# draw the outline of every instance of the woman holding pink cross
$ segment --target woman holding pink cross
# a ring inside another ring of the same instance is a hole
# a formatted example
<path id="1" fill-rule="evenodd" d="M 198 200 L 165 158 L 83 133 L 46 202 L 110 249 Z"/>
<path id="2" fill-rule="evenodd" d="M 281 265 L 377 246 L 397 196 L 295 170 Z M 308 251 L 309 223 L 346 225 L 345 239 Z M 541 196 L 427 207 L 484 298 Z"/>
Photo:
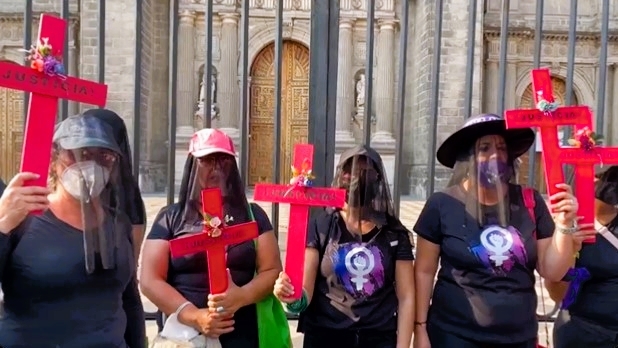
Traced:
<path id="1" fill-rule="evenodd" d="M 443 165 L 453 169 L 452 177 L 445 190 L 431 194 L 413 229 L 418 235 L 416 270 L 416 297 L 415 348 L 445 347 L 470 348 L 536 348 L 538 327 L 536 315 L 537 299 L 535 288 L 535 270 L 546 279 L 555 281 L 561 279 L 572 264 L 575 241 L 580 242 L 594 231 L 585 230 L 591 226 L 578 226 L 577 221 L 578 202 L 567 184 L 557 185 L 561 192 L 550 197 L 553 217 L 539 192 L 514 184 L 515 162 L 534 143 L 535 135 L 531 129 L 506 129 L 505 121 L 497 115 L 485 114 L 467 120 L 463 127 L 447 138 L 437 151 L 437 159 Z"/>
<path id="2" fill-rule="evenodd" d="M 344 152 L 340 158 L 333 186 L 346 190 L 346 203 L 342 209 L 328 209 L 310 222 L 308 229 L 303 289 L 294 289 L 287 274 L 281 273 L 275 287 L 275 294 L 286 306 L 289 312 L 300 313 L 299 331 L 304 333 L 303 348 L 409 348 L 411 339 L 414 317 L 414 259 L 410 232 L 395 215 L 385 170 L 380 155 L 372 148 L 360 145 Z M 299 301 L 291 296 L 296 292 L 303 292 Z"/>

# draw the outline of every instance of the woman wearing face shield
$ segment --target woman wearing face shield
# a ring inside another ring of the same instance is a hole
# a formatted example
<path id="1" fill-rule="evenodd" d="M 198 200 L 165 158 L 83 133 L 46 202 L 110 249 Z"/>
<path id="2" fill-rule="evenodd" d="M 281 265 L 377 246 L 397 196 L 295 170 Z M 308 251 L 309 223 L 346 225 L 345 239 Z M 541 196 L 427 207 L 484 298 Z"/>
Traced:
<path id="1" fill-rule="evenodd" d="M 446 139 L 437 152 L 437 158 L 442 165 L 453 169 L 453 175 L 445 190 L 431 194 L 413 229 L 417 233 L 416 286 L 415 348 L 438 347 L 478 348 L 485 347 L 536 348 L 538 324 L 536 319 L 537 297 L 535 290 L 535 269 L 545 279 L 560 280 L 573 262 L 574 240 L 581 242 L 590 231 L 581 231 L 577 224 L 577 201 L 566 183 L 557 186 L 564 191 L 550 197 L 551 208 L 555 213 L 553 219 L 543 199 L 538 192 L 511 183 L 514 173 L 514 161 L 528 150 L 534 141 L 535 135 L 531 129 L 506 129 L 504 120 L 496 115 L 486 114 L 469 119 L 462 128 Z M 434 287 L 434 279 L 439 263 L 440 270 Z"/>
<path id="2" fill-rule="evenodd" d="M 54 134 L 50 176 L 49 208 L 39 215 L 22 216 L 22 221 L 2 219 L 0 243 L 0 278 L 4 295 L 4 314 L 0 320 L 0 347 L 103 347 L 142 348 L 145 344 L 145 325 L 142 305 L 137 287 L 136 272 L 131 241 L 131 224 L 125 214 L 108 206 L 109 197 L 101 197 L 105 185 L 113 185 L 118 180 L 117 167 L 119 148 L 106 125 L 92 116 L 73 116 L 59 124 Z M 14 180 L 7 191 L 6 197 L 12 197 L 16 190 Z M 23 197 L 24 202 L 33 202 L 33 198 Z M 14 201 L 17 209 L 20 201 Z"/>
<path id="3" fill-rule="evenodd" d="M 110 205 L 121 211 L 125 212 L 129 218 L 133 226 L 132 232 L 136 265 L 139 257 L 144 237 L 146 221 L 146 212 L 144 203 L 137 180 L 133 175 L 132 155 L 126 125 L 122 118 L 114 112 L 110 110 L 97 108 L 85 111 L 84 115 L 91 115 L 106 123 L 111 129 L 116 142 L 117 143 L 121 153 L 119 160 L 118 167 L 120 178 L 116 188 L 118 191 L 118 201 L 111 201 Z M 107 190 L 113 189 L 108 185 Z M 113 195 L 111 198 L 116 199 Z"/>
<path id="4" fill-rule="evenodd" d="M 618 290 L 618 166 L 601 168 L 595 179 L 595 214 L 597 234 L 595 243 L 574 246 L 580 251 L 574 261 L 574 268 L 565 277 L 563 282 L 545 282 L 552 299 L 562 305 L 554 326 L 553 335 L 554 347 L 559 348 L 595 348 L 616 347 L 618 343 L 618 300 L 616 296 Z"/>
<path id="5" fill-rule="evenodd" d="M 414 271 L 411 234 L 395 215 L 389 188 L 381 158 L 376 151 L 366 146 L 359 145 L 341 154 L 333 186 L 347 190 L 346 206 L 339 210 L 329 209 L 310 222 L 308 230 L 303 289 L 293 289 L 288 276 L 284 273 L 280 274 L 275 287 L 275 295 L 286 304 L 289 311 L 300 313 L 299 331 L 304 333 L 304 348 L 333 348 L 338 347 L 363 348 L 409 348 L 414 318 Z M 291 296 L 296 292 L 302 292 L 301 300 L 295 300 Z"/>
<path id="6" fill-rule="evenodd" d="M 271 294 L 276 277 L 282 269 L 278 244 L 268 217 L 258 205 L 248 203 L 237 166 L 233 142 L 224 132 L 214 129 L 204 129 L 195 133 L 190 142 L 190 152 L 185 165 L 178 202 L 162 209 L 156 218 L 143 246 L 140 284 L 142 291 L 159 309 L 162 314 L 158 321 L 160 332 L 169 320 L 176 320 L 189 329 L 190 337 L 186 337 L 191 347 L 206 347 L 206 337 L 218 340 L 222 348 L 259 348 L 257 309 L 256 304 Z M 227 247 L 227 264 L 230 276 L 228 290 L 222 294 L 210 294 L 205 252 L 178 258 L 170 258 L 170 240 L 202 232 L 204 221 L 202 214 L 201 190 L 218 187 L 222 193 L 224 222 L 227 226 L 256 220 L 260 236 L 256 239 Z M 286 348 L 278 343 L 267 346 Z M 284 335 L 290 333 L 286 325 Z"/>

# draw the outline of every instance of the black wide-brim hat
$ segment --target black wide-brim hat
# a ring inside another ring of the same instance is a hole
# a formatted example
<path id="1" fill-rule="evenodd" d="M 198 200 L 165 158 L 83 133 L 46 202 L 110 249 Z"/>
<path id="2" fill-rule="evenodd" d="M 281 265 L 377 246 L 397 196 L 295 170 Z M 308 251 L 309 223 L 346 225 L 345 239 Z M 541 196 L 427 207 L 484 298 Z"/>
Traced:
<path id="1" fill-rule="evenodd" d="M 449 168 L 453 168 L 458 158 L 469 151 L 479 138 L 489 135 L 501 135 L 504 139 L 509 153 L 514 159 L 526 153 L 535 141 L 535 134 L 533 130 L 529 128 L 506 129 L 505 120 L 498 115 L 490 114 L 483 114 L 467 120 L 461 128 L 446 139 L 439 148 L 436 155 L 438 161 L 443 165 Z"/>

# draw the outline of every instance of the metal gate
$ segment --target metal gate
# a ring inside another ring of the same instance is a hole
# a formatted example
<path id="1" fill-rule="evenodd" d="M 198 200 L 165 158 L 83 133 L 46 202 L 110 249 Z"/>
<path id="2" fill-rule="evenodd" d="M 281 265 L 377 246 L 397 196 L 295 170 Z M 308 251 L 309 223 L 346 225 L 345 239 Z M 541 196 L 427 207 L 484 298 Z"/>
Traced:
<path id="1" fill-rule="evenodd" d="M 314 171 L 317 185 L 329 185 L 333 176 L 338 134 L 351 131 L 345 124 L 355 122 L 359 131 L 352 141 L 375 145 L 375 134 L 386 129 L 392 137 L 394 200 L 398 212 L 402 194 L 424 198 L 442 186 L 446 171 L 436 164 L 435 154 L 438 143 L 459 124 L 476 112 L 501 112 L 518 105 L 527 84 L 521 80 L 532 68 L 549 66 L 564 86 L 564 104 L 595 102 L 596 128 L 615 137 L 613 121 L 605 116 L 618 111 L 618 102 L 612 97 L 618 89 L 618 73 L 614 56 L 608 62 L 608 48 L 616 52 L 615 32 L 610 36 L 610 10 L 616 12 L 617 2 L 608 0 L 589 3 L 570 0 L 568 10 L 565 1 L 522 0 L 516 1 L 398 0 L 293 1 L 289 0 L 219 0 L 186 2 L 171 0 L 169 4 L 169 33 L 167 139 L 167 201 L 174 202 L 177 130 L 179 110 L 191 109 L 178 86 L 187 84 L 179 75 L 179 67 L 189 63 L 179 60 L 187 54 L 179 48 L 182 11 L 204 12 L 204 42 L 198 42 L 205 50 L 203 66 L 203 127 L 211 127 L 216 104 L 227 102 L 215 93 L 220 72 L 213 63 L 215 53 L 221 49 L 221 24 L 214 19 L 236 18 L 235 46 L 225 52 L 238 60 L 237 70 L 238 86 L 229 83 L 225 88 L 239 90 L 230 103 L 239 114 L 240 167 L 244 182 L 248 181 L 251 104 L 251 55 L 252 25 L 275 17 L 273 29 L 261 35 L 274 45 L 273 69 L 272 162 L 272 182 L 282 182 L 282 132 L 288 132 L 282 122 L 284 88 L 284 42 L 297 39 L 287 32 L 299 21 L 309 23 L 303 32 L 309 37 L 309 63 L 307 140 L 315 145 Z M 143 116 L 144 74 L 149 72 L 143 64 L 145 55 L 143 33 L 152 0 L 136 0 L 133 114 L 132 118 L 134 175 L 139 176 L 141 152 Z M 104 83 L 106 72 L 106 5 L 115 1 L 95 1 L 98 14 L 96 76 Z M 34 12 L 32 0 L 26 0 L 23 19 L 24 48 L 32 45 Z M 533 146 L 525 162 L 528 168 L 521 173 L 532 187 L 541 173 L 537 168 L 537 150 Z M 61 17 L 70 20 L 70 8 L 83 9 L 85 1 L 58 0 Z M 362 66 L 363 90 L 349 64 Z M 68 103 L 62 100 L 60 118 L 66 118 L 69 113 Z M 272 213 L 273 226 L 278 226 L 279 212 L 275 203 Z M 359 117 L 360 101 L 352 107 L 350 98 L 363 101 L 364 117 Z M 63 57 L 69 60 L 68 27 Z M 358 65 L 350 54 L 364 58 Z M 415 191 L 410 178 L 419 182 Z M 351 29 L 350 21 L 362 24 Z M 26 93 L 24 107 L 25 116 L 28 97 Z M 554 49 L 558 54 L 545 55 Z"/>

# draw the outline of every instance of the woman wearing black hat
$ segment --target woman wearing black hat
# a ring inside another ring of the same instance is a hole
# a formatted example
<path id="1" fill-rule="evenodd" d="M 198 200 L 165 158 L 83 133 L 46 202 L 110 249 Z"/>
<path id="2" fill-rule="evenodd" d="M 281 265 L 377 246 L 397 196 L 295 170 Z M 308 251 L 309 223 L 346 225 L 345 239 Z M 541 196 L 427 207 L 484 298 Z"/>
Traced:
<path id="1" fill-rule="evenodd" d="M 555 215 L 553 220 L 544 201 L 538 192 L 510 183 L 514 176 L 514 161 L 528 150 L 534 141 L 535 135 L 531 129 L 506 129 L 504 120 L 496 115 L 486 114 L 469 119 L 460 130 L 451 135 L 438 149 L 437 158 L 441 164 L 453 169 L 452 177 L 445 190 L 431 194 L 413 229 L 418 235 L 417 258 L 415 271 L 416 297 L 415 347 L 462 348 L 490 347 L 535 348 L 537 340 L 535 269 L 546 279 L 560 280 L 572 264 L 574 234 L 581 241 L 589 232 L 580 232 L 576 222 L 577 202 L 566 183 L 557 186 L 564 191 L 550 197 Z M 441 267 L 434 287 L 434 279 L 439 263 Z"/>
<path id="2" fill-rule="evenodd" d="M 374 149 L 361 145 L 345 151 L 341 156 L 333 186 L 347 191 L 344 209 L 328 209 L 310 223 L 308 231 L 303 289 L 293 289 L 287 275 L 281 273 L 274 289 L 275 295 L 283 302 L 287 303 L 288 310 L 300 314 L 299 331 L 304 333 L 303 347 L 308 348 L 386 348 L 409 347 L 413 329 L 411 324 L 414 319 L 414 301 L 413 256 L 410 238 L 411 233 L 395 215 L 387 179 L 380 155 Z M 290 296 L 295 292 L 302 292 L 301 300 L 295 300 Z"/>
<path id="3" fill-rule="evenodd" d="M 582 245 L 574 267 L 564 279 L 571 282 L 546 282 L 550 295 L 554 301 L 563 303 L 554 326 L 554 347 L 559 348 L 601 348 L 618 346 L 618 268 L 618 166 L 613 166 L 598 175 L 595 184 L 595 216 L 598 234 L 595 243 Z"/>

